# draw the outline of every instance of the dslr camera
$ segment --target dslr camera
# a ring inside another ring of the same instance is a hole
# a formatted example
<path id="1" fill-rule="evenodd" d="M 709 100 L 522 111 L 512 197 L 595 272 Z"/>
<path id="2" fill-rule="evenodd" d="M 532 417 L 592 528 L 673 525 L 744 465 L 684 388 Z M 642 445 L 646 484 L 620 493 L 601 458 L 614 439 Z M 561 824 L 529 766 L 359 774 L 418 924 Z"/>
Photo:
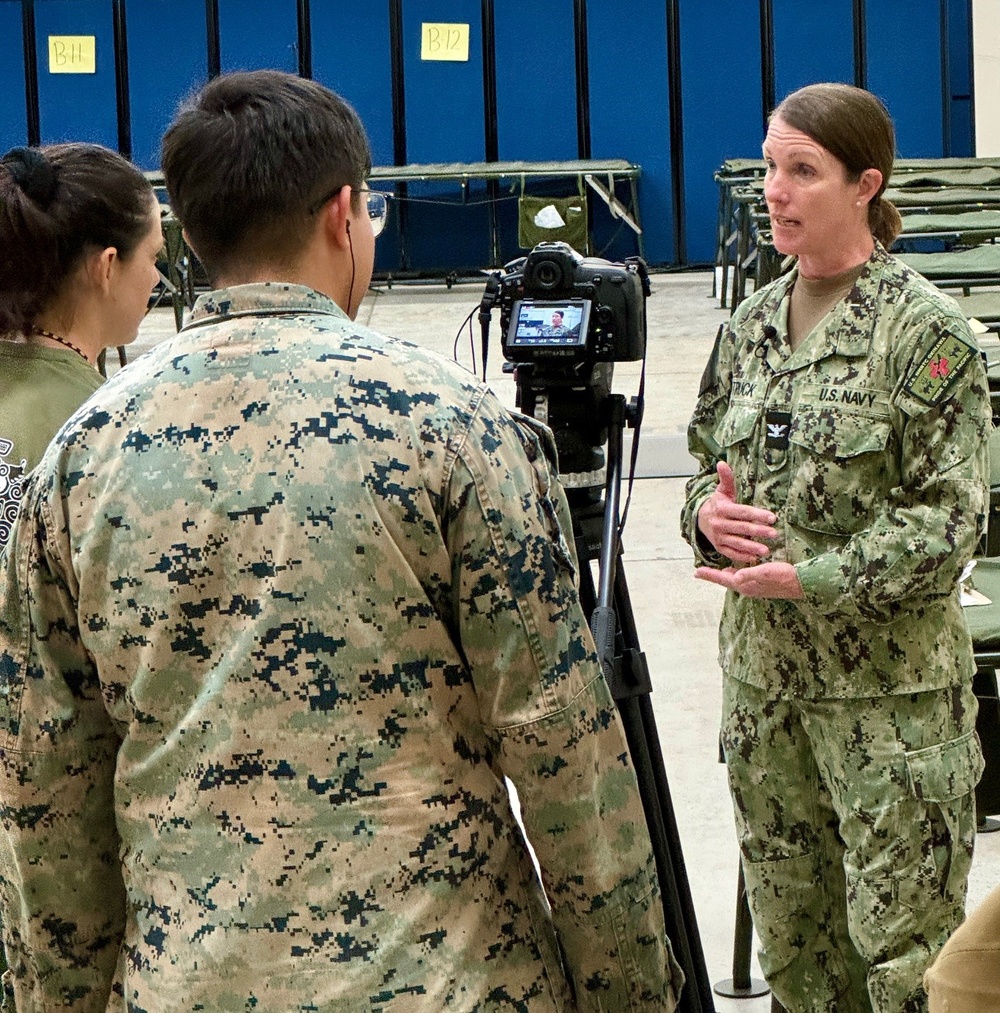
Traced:
<path id="1" fill-rule="evenodd" d="M 642 360 L 646 352 L 646 301 L 650 288 L 645 262 L 636 256 L 620 263 L 582 256 L 564 242 L 543 242 L 490 278 L 481 306 L 485 354 L 487 320 L 493 307 L 499 305 L 505 370 L 516 376 L 518 409 L 549 426 L 555 438 L 564 486 L 596 491 L 603 485 L 604 446 L 608 438 L 608 418 L 614 362 Z"/>
<path id="2" fill-rule="evenodd" d="M 639 257 L 618 264 L 598 258 L 583 257 L 565 242 L 542 242 L 524 258 L 509 264 L 498 277 L 499 289 L 495 297 L 500 309 L 503 354 L 509 362 L 562 363 L 636 361 L 645 355 L 645 299 L 650 290 L 645 264 Z"/>

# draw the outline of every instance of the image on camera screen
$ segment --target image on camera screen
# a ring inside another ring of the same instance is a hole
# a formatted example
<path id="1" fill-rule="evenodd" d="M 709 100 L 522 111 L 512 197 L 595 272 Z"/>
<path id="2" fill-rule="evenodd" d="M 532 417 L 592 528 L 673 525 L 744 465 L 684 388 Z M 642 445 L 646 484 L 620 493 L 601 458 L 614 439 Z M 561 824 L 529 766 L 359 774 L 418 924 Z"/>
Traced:
<path id="1" fill-rule="evenodd" d="M 573 299 L 557 301 L 547 300 L 521 299 L 513 304 L 507 345 L 551 348 L 568 347 L 577 347 L 585 345 L 589 318 L 590 302 L 582 299 Z"/>

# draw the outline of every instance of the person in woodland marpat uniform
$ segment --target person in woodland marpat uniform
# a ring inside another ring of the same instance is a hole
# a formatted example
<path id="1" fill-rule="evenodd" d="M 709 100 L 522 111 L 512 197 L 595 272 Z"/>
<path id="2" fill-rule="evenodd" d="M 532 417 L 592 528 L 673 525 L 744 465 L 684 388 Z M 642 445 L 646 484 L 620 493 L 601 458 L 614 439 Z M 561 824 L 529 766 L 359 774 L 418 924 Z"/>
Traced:
<path id="1" fill-rule="evenodd" d="M 116 153 L 95 144 L 69 143 L 36 148 L 13 148 L 0 158 L 0 389 L 0 549 L 6 543 L 19 504 L 25 476 L 37 463 L 59 427 L 104 381 L 95 364 L 104 348 L 130 343 L 135 338 L 157 278 L 156 259 L 162 245 L 159 209 L 151 185 L 137 168 Z"/>
<path id="2" fill-rule="evenodd" d="M 681 981 L 664 934 L 663 908 L 634 771 L 577 595 L 566 500 L 555 471 L 550 433 L 505 411 L 486 387 L 453 363 L 353 322 L 369 281 L 388 202 L 367 187 L 371 154 L 356 112 L 320 84 L 275 71 L 221 75 L 182 108 L 164 138 L 162 165 L 172 205 L 214 284 L 181 332 L 114 377 L 60 435 L 29 482 L 12 543 L 0 616 L 0 796 L 5 801 L 0 872 L 12 966 L 7 988 L 18 1009 L 272 1011 L 673 1011 Z M 538 880 L 503 779 L 515 783 L 543 877 Z"/>
<path id="3" fill-rule="evenodd" d="M 882 195 L 892 170 L 896 142 L 889 114 L 873 95 L 846 85 L 822 84 L 795 91 L 772 114 L 763 148 L 767 168 L 764 187 L 776 249 L 797 259 L 792 270 L 742 303 L 716 341 L 689 430 L 689 445 L 701 468 L 688 485 L 681 526 L 697 557 L 696 576 L 728 588 L 720 627 L 720 661 L 724 676 L 722 737 L 753 921 L 761 941 L 760 962 L 774 995 L 790 1013 L 916 1013 L 927 1009 L 921 975 L 962 918 L 975 831 L 973 790 L 983 767 L 975 726 L 972 647 L 959 602 L 958 578 L 982 531 L 987 505 L 986 441 L 991 420 L 985 373 L 968 325 L 954 302 L 886 252 L 899 230 L 899 216 Z"/>

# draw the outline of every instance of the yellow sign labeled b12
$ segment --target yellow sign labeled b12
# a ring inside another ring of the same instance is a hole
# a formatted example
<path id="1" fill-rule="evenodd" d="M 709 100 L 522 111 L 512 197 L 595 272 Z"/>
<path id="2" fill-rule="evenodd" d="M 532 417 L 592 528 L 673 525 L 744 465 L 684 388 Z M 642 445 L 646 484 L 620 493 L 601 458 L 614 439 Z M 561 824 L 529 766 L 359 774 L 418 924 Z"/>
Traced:
<path id="1" fill-rule="evenodd" d="M 444 61 L 467 62 L 469 58 L 469 40 L 470 28 L 469 24 L 449 23 L 422 23 L 421 61 Z"/>

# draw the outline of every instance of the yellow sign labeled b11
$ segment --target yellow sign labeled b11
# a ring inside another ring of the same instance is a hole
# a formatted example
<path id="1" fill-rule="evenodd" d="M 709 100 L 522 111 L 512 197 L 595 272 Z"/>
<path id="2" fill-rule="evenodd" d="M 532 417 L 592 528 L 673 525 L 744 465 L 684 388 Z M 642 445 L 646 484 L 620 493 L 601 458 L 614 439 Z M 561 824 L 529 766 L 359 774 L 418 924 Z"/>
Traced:
<path id="1" fill-rule="evenodd" d="M 421 61 L 444 61 L 467 62 L 469 58 L 469 40 L 470 28 L 469 24 L 449 23 L 422 23 Z"/>
<path id="2" fill-rule="evenodd" d="M 48 36 L 49 72 L 53 74 L 96 74 L 96 36 L 54 36 Z"/>

